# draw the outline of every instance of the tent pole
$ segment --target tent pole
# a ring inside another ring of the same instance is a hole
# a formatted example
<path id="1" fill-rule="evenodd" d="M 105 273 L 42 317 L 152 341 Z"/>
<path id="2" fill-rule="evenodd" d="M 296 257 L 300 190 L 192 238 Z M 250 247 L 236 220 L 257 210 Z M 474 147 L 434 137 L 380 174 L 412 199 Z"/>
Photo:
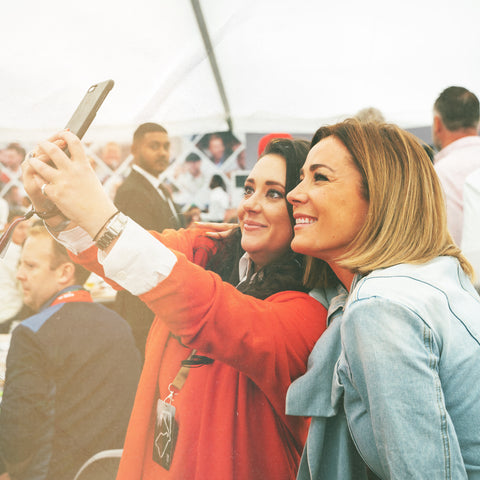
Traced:
<path id="1" fill-rule="evenodd" d="M 200 0 L 191 0 L 192 7 L 194 11 L 197 22 L 204 44 L 210 63 L 211 67 L 217 86 L 223 105 L 225 113 L 225 118 L 230 132 L 233 132 L 233 124 L 228 100 L 218 66 L 213 48 L 200 4 Z"/>

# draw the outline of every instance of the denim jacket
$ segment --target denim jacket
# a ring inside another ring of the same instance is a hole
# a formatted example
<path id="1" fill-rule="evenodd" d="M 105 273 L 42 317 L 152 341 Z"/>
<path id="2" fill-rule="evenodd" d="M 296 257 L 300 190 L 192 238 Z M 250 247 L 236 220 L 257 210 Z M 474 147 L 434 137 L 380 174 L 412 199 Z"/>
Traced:
<path id="1" fill-rule="evenodd" d="M 335 304 L 342 296 L 333 298 L 329 311 L 329 327 L 319 340 L 311 354 L 306 374 L 292 383 L 287 396 L 287 414 L 313 416 L 298 475 L 298 480 L 361 480 L 367 478 L 365 464 L 381 479 L 480 479 L 480 299 L 455 258 L 440 257 L 421 265 L 402 264 L 376 271 L 356 281 L 346 302 L 343 317 L 341 306 Z"/>

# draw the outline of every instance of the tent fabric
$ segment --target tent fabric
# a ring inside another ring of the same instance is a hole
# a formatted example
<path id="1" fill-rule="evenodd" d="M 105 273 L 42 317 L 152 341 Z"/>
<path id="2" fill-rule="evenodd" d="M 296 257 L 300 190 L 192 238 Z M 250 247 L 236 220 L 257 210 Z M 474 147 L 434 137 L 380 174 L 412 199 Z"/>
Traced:
<path id="1" fill-rule="evenodd" d="M 367 106 L 378 107 L 388 120 L 406 127 L 430 125 L 433 101 L 448 85 L 462 85 L 480 95 L 479 42 L 480 1 L 474 0 L 410 0 L 391 2 L 376 0 L 327 2 L 322 0 L 200 0 L 231 110 L 234 132 L 312 132 L 320 125 L 344 118 Z M 158 121 L 174 135 L 227 130 L 223 107 L 191 5 L 189 0 L 141 0 L 130 2 L 85 0 L 73 4 L 55 0 L 18 0 L 4 4 L 2 11 L 0 80 L 3 93 L 0 97 L 0 141 L 21 140 L 36 141 L 63 127 L 90 85 L 112 77 L 116 84 L 87 135 L 115 140 L 129 139 L 134 127 L 144 121 Z"/>

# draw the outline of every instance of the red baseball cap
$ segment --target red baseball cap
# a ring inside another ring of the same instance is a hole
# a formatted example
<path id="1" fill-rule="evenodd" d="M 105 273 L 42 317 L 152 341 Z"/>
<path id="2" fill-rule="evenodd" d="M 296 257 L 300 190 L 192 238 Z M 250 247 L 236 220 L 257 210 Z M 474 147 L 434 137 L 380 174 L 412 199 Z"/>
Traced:
<path id="1" fill-rule="evenodd" d="M 271 133 L 266 135 L 261 138 L 258 144 L 258 157 L 260 157 L 263 153 L 268 143 L 272 140 L 278 138 L 286 138 L 290 139 L 294 138 L 290 134 L 286 133 Z"/>

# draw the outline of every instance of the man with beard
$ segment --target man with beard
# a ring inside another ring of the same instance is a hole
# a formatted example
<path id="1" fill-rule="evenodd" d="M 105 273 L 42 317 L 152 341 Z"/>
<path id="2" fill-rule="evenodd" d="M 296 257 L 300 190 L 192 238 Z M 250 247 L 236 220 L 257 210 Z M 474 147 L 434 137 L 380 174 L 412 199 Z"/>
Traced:
<path id="1" fill-rule="evenodd" d="M 159 178 L 169 165 L 170 159 L 170 140 L 166 129 L 157 123 L 144 123 L 138 127 L 134 134 L 131 152 L 134 158 L 131 172 L 117 190 L 114 201 L 118 209 L 130 217 L 144 228 L 161 232 L 168 227 L 176 229 L 182 226 L 179 215 L 169 192 L 161 183 Z M 121 291 L 117 294 L 115 308 L 130 324 L 139 349 L 144 355 L 145 342 L 154 314 L 136 297 L 125 291 Z"/>

